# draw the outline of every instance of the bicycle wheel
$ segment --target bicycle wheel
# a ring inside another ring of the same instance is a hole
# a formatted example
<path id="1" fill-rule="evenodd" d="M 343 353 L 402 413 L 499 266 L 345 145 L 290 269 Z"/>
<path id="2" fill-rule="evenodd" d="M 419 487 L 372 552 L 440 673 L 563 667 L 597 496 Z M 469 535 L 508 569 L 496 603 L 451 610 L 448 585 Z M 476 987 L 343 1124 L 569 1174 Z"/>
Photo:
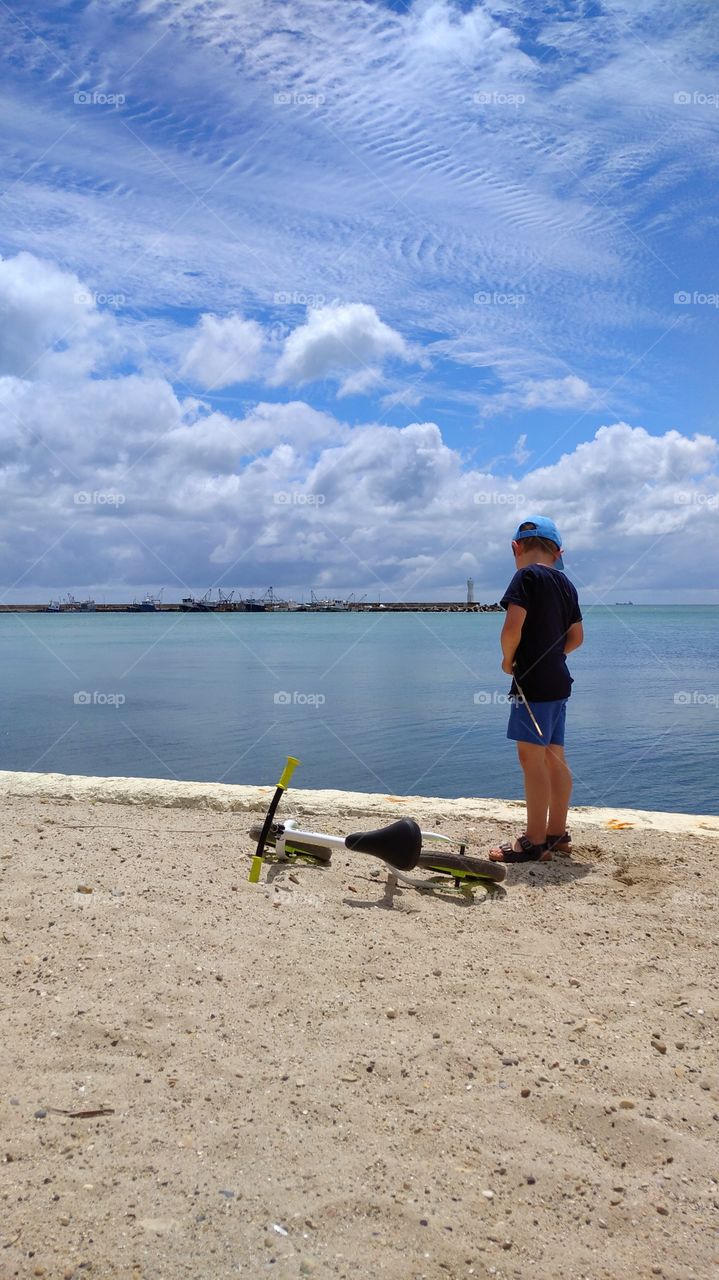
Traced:
<path id="1" fill-rule="evenodd" d="M 294 855 L 305 858 L 310 858 L 315 862 L 327 864 L 331 861 L 331 849 L 325 846 L 295 841 L 292 837 L 291 832 L 287 832 L 286 852 L 290 857 Z M 272 825 L 267 837 L 267 848 L 274 848 L 278 837 L 283 834 L 282 825 L 277 823 Z M 257 825 L 250 828 L 250 839 L 255 841 L 259 840 L 262 830 L 262 825 Z"/>
<path id="2" fill-rule="evenodd" d="M 498 884 L 505 880 L 507 872 L 504 864 L 486 859 L 480 859 L 458 855 L 426 852 L 421 854 L 417 866 L 421 869 L 451 876 L 457 879 L 469 881 L 479 879 L 488 880 Z"/>
<path id="3" fill-rule="evenodd" d="M 266 842 L 267 846 L 274 846 L 279 835 L 281 835 L 283 829 L 280 823 L 272 823 L 266 837 Z M 256 842 L 260 839 L 262 832 L 262 824 L 258 824 L 250 827 L 249 835 L 250 839 Z"/>

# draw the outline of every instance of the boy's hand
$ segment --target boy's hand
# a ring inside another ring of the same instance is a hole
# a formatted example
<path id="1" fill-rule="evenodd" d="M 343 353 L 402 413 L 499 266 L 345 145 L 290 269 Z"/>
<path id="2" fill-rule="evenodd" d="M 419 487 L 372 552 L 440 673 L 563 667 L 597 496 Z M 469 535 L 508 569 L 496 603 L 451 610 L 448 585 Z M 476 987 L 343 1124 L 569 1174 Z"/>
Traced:
<path id="1" fill-rule="evenodd" d="M 500 636 L 500 640 L 502 652 L 502 671 L 511 675 L 513 661 L 520 642 L 523 624 L 528 612 L 522 607 L 510 601 L 507 607 L 507 612 Z"/>
<path id="2" fill-rule="evenodd" d="M 583 644 L 584 637 L 582 621 L 572 624 L 566 633 L 564 651 L 565 655 L 575 650 Z"/>

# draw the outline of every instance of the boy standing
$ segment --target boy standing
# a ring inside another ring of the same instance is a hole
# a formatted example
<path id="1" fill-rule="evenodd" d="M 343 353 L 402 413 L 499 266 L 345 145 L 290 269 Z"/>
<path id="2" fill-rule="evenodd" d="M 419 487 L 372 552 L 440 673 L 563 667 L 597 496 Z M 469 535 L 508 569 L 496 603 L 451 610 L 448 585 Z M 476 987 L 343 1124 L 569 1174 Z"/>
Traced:
<path id="1" fill-rule="evenodd" d="M 576 589 L 563 572 L 560 535 L 554 522 L 545 516 L 530 516 L 519 525 L 511 545 L 517 569 L 501 601 L 507 613 L 501 634 L 502 670 L 513 677 L 510 695 L 512 702 L 507 737 L 516 741 L 519 760 L 524 776 L 528 829 L 513 843 L 503 844 L 490 850 L 490 859 L 509 863 L 551 860 L 552 850 L 570 851 L 571 841 L 566 825 L 573 779 L 564 755 L 566 704 L 571 692 L 572 679 L 566 667 L 566 655 L 583 643 L 583 627 Z"/>

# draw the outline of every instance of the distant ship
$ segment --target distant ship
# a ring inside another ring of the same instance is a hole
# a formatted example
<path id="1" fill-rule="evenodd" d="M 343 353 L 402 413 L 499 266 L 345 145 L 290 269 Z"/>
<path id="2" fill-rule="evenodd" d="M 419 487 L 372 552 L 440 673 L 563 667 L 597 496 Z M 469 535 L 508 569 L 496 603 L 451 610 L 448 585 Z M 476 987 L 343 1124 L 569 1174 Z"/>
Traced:
<path id="1" fill-rule="evenodd" d="M 69 592 L 64 600 L 50 600 L 50 601 L 45 611 L 54 613 L 65 612 L 80 612 L 87 613 L 96 611 L 96 602 L 89 598 L 83 601 L 77 601 Z"/>
<path id="2" fill-rule="evenodd" d="M 128 611 L 139 612 L 153 612 L 160 611 L 162 606 L 162 591 L 158 596 L 154 596 L 149 592 L 141 601 L 133 600 L 132 604 L 128 606 Z"/>
<path id="3" fill-rule="evenodd" d="M 633 606 L 634 602 L 630 601 L 624 601 L 622 602 L 614 602 L 614 607 L 625 606 Z"/>
<path id="4" fill-rule="evenodd" d="M 211 600 L 211 589 L 206 592 L 204 596 L 199 598 L 195 597 L 191 594 L 183 598 L 180 606 L 182 611 L 199 612 L 205 612 L 214 611 L 217 607 L 216 603 Z"/>
<path id="5" fill-rule="evenodd" d="M 314 591 L 311 591 L 311 602 L 307 609 L 314 611 L 344 612 L 349 610 L 353 605 L 362 603 L 366 599 L 364 595 L 357 600 L 353 592 L 347 599 L 324 597 L 326 598 L 318 598 Z"/>

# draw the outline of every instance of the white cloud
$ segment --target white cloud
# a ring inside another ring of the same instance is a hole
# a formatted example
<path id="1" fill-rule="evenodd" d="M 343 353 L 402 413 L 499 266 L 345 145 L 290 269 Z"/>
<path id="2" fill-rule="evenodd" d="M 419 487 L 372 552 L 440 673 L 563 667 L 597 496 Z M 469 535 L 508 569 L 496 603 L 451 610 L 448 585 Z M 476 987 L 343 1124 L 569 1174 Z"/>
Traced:
<path id="1" fill-rule="evenodd" d="M 167 436 L 166 445 L 189 472 L 236 475 L 258 455 L 268 453 L 286 443 L 299 458 L 309 457 L 318 445 L 338 442 L 347 437 L 348 428 L 329 415 L 318 411 L 302 401 L 281 404 L 261 402 L 254 406 L 243 419 L 237 420 L 218 412 L 207 414 L 190 423 L 182 422 Z"/>
<path id="2" fill-rule="evenodd" d="M 528 383 L 522 391 L 522 406 L 528 408 L 544 407 L 555 408 L 574 408 L 590 404 L 595 400 L 596 394 L 586 381 L 575 375 L 571 374 L 561 379 L 552 379 Z"/>
<path id="3" fill-rule="evenodd" d="M 0 488 L 4 496 L 0 533 L 0 565 L 6 589 L 20 578 L 24 599 L 42 599 L 44 589 L 98 584 L 115 596 L 132 595 L 136 584 L 199 586 L 221 578 L 224 586 L 270 583 L 294 592 L 312 583 L 368 591 L 378 587 L 414 598 L 460 592 L 471 569 L 479 598 L 496 598 L 508 574 L 508 540 L 523 511 L 543 510 L 557 518 L 568 551 L 568 566 L 586 593 L 607 592 L 620 577 L 625 591 L 707 590 L 705 566 L 693 553 L 698 541 L 709 546 L 719 531 L 719 497 L 715 440 L 674 430 L 659 437 L 625 423 L 611 424 L 552 464 L 509 477 L 467 467 L 458 449 L 449 447 L 437 422 L 416 422 L 403 429 L 370 423 L 351 427 L 301 401 L 257 404 L 240 418 L 206 410 L 194 400 L 180 401 L 166 380 L 136 375 L 80 380 L 72 385 L 4 378 L 0 386 Z M 121 493 L 122 507 L 76 503 L 76 493 Z M 521 437 L 514 449 L 518 460 L 525 453 Z"/>
<path id="4" fill-rule="evenodd" d="M 514 409 L 528 410 L 540 408 L 567 410 L 596 406 L 601 403 L 601 396 L 585 380 L 573 374 L 560 378 L 520 380 L 515 387 L 488 397 L 481 406 L 481 416 L 486 418 L 507 412 Z"/>
<path id="5" fill-rule="evenodd" d="M 415 408 L 419 406 L 425 397 L 423 390 L 415 389 L 411 384 L 409 386 L 389 393 L 381 397 L 382 408 L 389 409 L 399 406 L 407 408 Z"/>
<path id="6" fill-rule="evenodd" d="M 199 330 L 186 355 L 181 368 L 182 375 L 193 379 L 204 389 L 219 389 L 245 382 L 255 377 L 260 371 L 260 364 L 265 338 L 262 328 L 256 321 L 243 319 L 239 314 L 235 313 L 223 318 L 208 313 L 200 317 Z"/>
<path id="7" fill-rule="evenodd" d="M 85 372 L 88 343 L 99 367 L 118 352 L 142 345 L 89 303 L 82 303 L 89 326 L 68 337 L 63 373 L 45 359 L 41 344 L 60 324 L 77 278 L 29 258 L 3 276 L 5 303 L 16 324 L 6 351 L 6 368 L 35 354 L 34 377 L 0 377 L 0 564 L 6 589 L 20 580 L 26 598 L 42 597 L 44 583 L 73 590 L 88 582 L 116 591 L 154 581 L 194 586 L 225 573 L 233 582 L 268 580 L 280 587 L 321 581 L 366 590 L 380 583 L 400 594 L 442 594 L 460 588 L 468 566 L 476 564 L 477 591 L 495 598 L 506 576 L 507 543 L 522 511 L 543 510 L 557 518 L 568 552 L 568 565 L 588 592 L 609 590 L 618 579 L 631 589 L 708 592 L 705 565 L 694 549 L 717 539 L 719 516 L 716 440 L 672 429 L 659 436 L 623 421 L 603 426 L 556 461 L 527 471 L 529 433 L 522 433 L 502 460 L 517 473 L 499 476 L 495 465 L 473 470 L 432 419 L 397 428 L 371 422 L 349 425 L 301 400 L 254 403 L 241 414 L 213 411 L 195 397 L 181 398 L 166 378 L 149 372 Z M 345 380 L 365 377 L 372 364 L 337 371 L 345 349 L 336 332 L 356 334 L 368 358 L 408 358 L 409 347 L 367 306 L 315 311 L 288 339 L 297 338 L 293 377 L 333 370 Z M 580 405 L 592 391 L 582 379 L 560 378 L 524 383 L 521 395 L 541 406 L 567 398 Z M 121 494 L 122 504 L 77 502 L 77 494 Z"/>
<path id="8" fill-rule="evenodd" d="M 97 308 L 107 299 L 94 295 L 75 274 L 25 251 L 11 258 L 0 259 L 0 374 L 33 379 L 43 376 L 63 377 L 89 373 L 100 361 L 104 352 L 119 351 L 114 316 Z"/>
<path id="9" fill-rule="evenodd" d="M 348 394 L 376 383 L 381 375 L 375 364 L 392 358 L 410 362 L 417 358 L 401 335 L 381 320 L 373 306 L 359 303 L 309 308 L 307 322 L 293 331 L 287 339 L 273 377 L 273 382 L 300 384 L 329 377 L 340 380 L 340 394 Z"/>
<path id="10" fill-rule="evenodd" d="M 337 393 L 340 397 L 367 393 L 383 383 L 381 363 L 392 358 L 404 361 L 425 360 L 421 352 L 411 350 L 400 334 L 381 321 L 374 308 L 364 303 L 308 307 L 306 321 L 292 329 L 275 325 L 267 331 L 256 321 L 245 319 L 236 313 L 224 318 L 209 314 L 202 315 L 180 367 L 181 376 L 195 380 L 205 390 L 216 390 L 252 380 L 267 382 L 271 385 L 290 384 L 300 385 L 327 378 L 339 382 Z M 281 340 L 283 347 L 272 368 L 273 350 Z"/>
<path id="11" fill-rule="evenodd" d="M 338 390 L 338 398 L 359 394 L 364 394 L 371 390 L 380 386 L 383 381 L 383 375 L 381 369 L 369 366 L 344 378 Z"/>
<path id="12" fill-rule="evenodd" d="M 629 578 L 649 590 L 706 589 L 694 547 L 717 533 L 712 442 L 690 434 L 705 413 L 687 367 L 705 348 L 683 336 L 711 320 L 705 308 L 671 308 L 674 287 L 715 288 L 706 276 L 715 155 L 708 144 L 716 112 L 700 104 L 674 105 L 674 90 L 714 90 L 705 71 L 708 27 L 686 8 L 657 0 L 609 0 L 556 19 L 556 5 L 530 16 L 518 0 L 417 0 L 408 7 L 319 0 L 287 0 L 282 25 L 263 0 L 226 5 L 189 0 L 148 0 L 141 24 L 125 22 L 127 4 L 106 0 L 67 24 L 50 12 L 41 38 L 0 9 L 9 73 L 3 85 L 4 117 L 13 131 L 4 164 L 5 243 L 19 256 L 0 265 L 0 474 L 5 582 L 41 559 L 29 582 L 124 582 L 156 580 L 162 570 L 135 533 L 185 580 L 201 581 L 239 554 L 243 570 L 276 582 L 356 582 L 372 569 L 403 589 L 422 571 L 422 589 L 440 592 L 474 556 L 484 592 L 505 580 L 507 536 L 520 499 L 556 515 L 583 579 L 596 585 L 644 557 Z M 247 378 L 279 388 L 349 396 L 384 391 L 382 410 L 423 403 L 422 418 L 401 432 L 369 421 L 349 427 L 301 400 L 273 405 L 254 385 L 242 404 L 225 395 L 218 413 L 171 382 L 180 367 L 201 389 Z M 627 396 L 601 430 L 547 467 L 541 428 L 547 412 L 595 410 L 606 386 Z M 497 434 L 507 477 L 467 469 L 467 417 L 488 384 L 487 415 L 517 410 L 531 419 Z M 73 490 L 121 486 L 127 498 L 122 513 L 73 507 Z M 74 104 L 75 73 L 81 67 L 84 87 L 127 93 L 127 107 L 117 111 Z M 276 301 L 280 294 L 359 300 L 298 315 Z M 436 360 L 431 377 L 402 380 L 422 342 Z M 326 500 L 321 509 L 306 502 L 321 482 Z M 190 332 L 175 316 L 206 315 Z M 655 434 L 615 419 L 653 422 Z M 519 89 L 525 100 L 508 104 L 501 94 Z M 278 490 L 299 496 L 283 506 L 274 500 Z M 23 251 L 41 244 L 43 260 Z M 478 290 L 495 300 L 478 307 Z"/>
<path id="13" fill-rule="evenodd" d="M 526 291 L 525 307 L 493 307 L 476 347 L 484 363 L 500 376 L 509 355 L 530 379 L 545 378 L 544 352 L 588 351 L 611 368 L 586 370 L 587 382 L 606 385 L 627 371 L 643 325 L 666 323 L 672 234 L 700 240 L 714 209 L 700 178 L 714 113 L 704 108 L 676 109 L 672 90 L 703 87 L 707 28 L 680 6 L 652 3 L 605 6 L 601 15 L 579 5 L 568 21 L 542 11 L 530 18 L 520 4 L 423 0 L 399 11 L 355 1 L 289 0 L 283 25 L 260 0 L 224 6 L 188 0 L 146 4 L 140 26 L 123 22 L 124 5 L 107 2 L 70 25 L 50 16 L 41 38 L 0 10 L 10 64 L 23 71 L 6 79 L 4 115 L 13 127 L 5 200 L 8 246 L 42 243 L 50 257 L 67 262 L 96 289 L 122 293 L 137 311 L 184 305 L 226 316 L 249 298 L 253 313 L 279 289 L 361 299 L 407 340 L 421 329 L 447 341 L 456 359 L 473 346 L 478 313 L 471 296 L 479 288 Z M 83 68 L 82 86 L 126 93 L 126 107 L 114 112 L 73 103 L 78 77 L 64 68 Z M 520 89 L 527 99 L 518 106 L 476 104 L 476 91 Z M 324 109 L 296 101 L 313 92 L 325 95 Z M 664 348 L 647 364 L 666 368 Z M 657 206 L 655 185 L 669 181 Z M 628 341 L 614 337 L 619 322 Z"/>
<path id="14" fill-rule="evenodd" d="M 494 66 L 506 59 L 507 67 L 515 72 L 531 68 L 531 60 L 520 52 L 517 37 L 504 27 L 479 3 L 465 13 L 448 0 L 415 0 L 404 18 L 407 39 L 411 48 L 424 55 L 436 66 L 438 60 L 448 60 L 452 66 L 476 66 L 477 61 Z"/>
<path id="15" fill-rule="evenodd" d="M 531 454 L 531 450 L 527 450 L 527 433 L 522 433 L 518 438 L 511 456 L 517 464 L 522 465 L 527 462 Z"/>

